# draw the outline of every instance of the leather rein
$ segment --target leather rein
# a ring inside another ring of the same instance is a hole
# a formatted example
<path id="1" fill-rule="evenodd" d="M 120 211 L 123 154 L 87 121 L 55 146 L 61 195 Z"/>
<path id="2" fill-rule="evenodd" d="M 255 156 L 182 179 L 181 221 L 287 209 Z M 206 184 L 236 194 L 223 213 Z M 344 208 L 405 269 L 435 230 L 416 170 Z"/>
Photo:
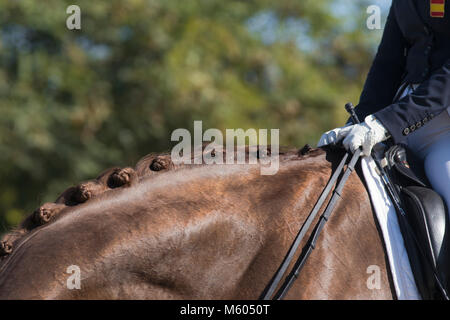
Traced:
<path id="1" fill-rule="evenodd" d="M 348 151 L 342 159 L 327 184 L 309 215 L 297 234 L 293 242 L 282 263 L 273 277 L 262 293 L 259 299 L 266 300 L 270 299 L 279 300 L 283 299 L 298 276 L 305 263 L 315 246 L 318 238 L 325 224 L 328 220 L 336 204 L 341 197 L 341 193 L 348 178 L 354 170 L 355 165 L 360 157 L 361 149 L 357 149 L 352 156 L 345 171 L 344 167 L 350 154 Z M 325 210 L 314 228 L 306 244 L 303 248 L 301 253 L 293 267 L 276 293 L 275 292 L 294 257 L 303 239 L 310 228 L 312 223 L 317 215 L 338 179 L 339 180 L 327 205 Z M 340 175 L 344 170 L 343 176 Z"/>
<path id="2" fill-rule="evenodd" d="M 305 222 L 300 229 L 287 253 L 277 271 L 262 293 L 259 299 L 266 300 L 270 299 L 279 300 L 283 299 L 297 278 L 306 261 L 315 247 L 318 238 L 324 226 L 330 217 L 333 210 L 338 201 L 341 197 L 341 193 L 349 176 L 354 170 L 355 166 L 361 155 L 362 150 L 359 147 L 353 154 L 345 170 L 344 167 L 351 153 L 347 152 L 344 156 L 322 192 L 320 196 Z M 313 221 L 322 207 L 336 182 L 337 184 L 327 205 L 319 220 L 315 226 L 307 242 L 293 267 L 276 293 L 275 292 L 294 257 L 303 239 L 310 228 Z M 351 103 L 347 103 L 345 107 L 347 111 L 351 116 L 353 123 L 360 123 L 358 118 Z"/>

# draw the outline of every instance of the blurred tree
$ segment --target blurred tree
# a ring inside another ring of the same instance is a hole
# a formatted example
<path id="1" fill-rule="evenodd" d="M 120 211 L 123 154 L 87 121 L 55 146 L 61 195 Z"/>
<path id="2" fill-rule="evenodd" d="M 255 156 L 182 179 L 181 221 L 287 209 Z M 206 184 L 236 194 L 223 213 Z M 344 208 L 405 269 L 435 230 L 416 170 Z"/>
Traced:
<path id="1" fill-rule="evenodd" d="M 170 148 L 170 134 L 176 128 L 192 128 L 193 120 L 203 120 L 205 128 L 280 128 L 281 144 L 300 146 L 307 142 L 314 144 L 323 131 L 342 124 L 347 117 L 342 106 L 348 101 L 356 102 L 381 31 L 371 32 L 365 28 L 367 1 L 354 2 L 330 0 L 273 1 L 263 0 L 192 0 L 66 1 L 0 0 L 0 233 L 16 223 L 42 202 L 54 200 L 59 192 L 81 180 L 93 178 L 103 169 L 115 165 L 131 165 L 147 153 Z M 69 30 L 66 26 L 66 7 L 76 3 L 81 9 L 81 30 Z"/>

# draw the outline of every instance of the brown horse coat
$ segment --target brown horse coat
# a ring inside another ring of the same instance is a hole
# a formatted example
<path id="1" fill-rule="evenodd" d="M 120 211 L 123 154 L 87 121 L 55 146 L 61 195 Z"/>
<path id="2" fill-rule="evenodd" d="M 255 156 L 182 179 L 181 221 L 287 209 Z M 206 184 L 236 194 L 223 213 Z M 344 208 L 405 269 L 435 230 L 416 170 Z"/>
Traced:
<path id="1" fill-rule="evenodd" d="M 12 252 L 4 256 L 0 264 L 0 299 L 257 299 L 277 269 L 300 227 L 305 220 L 329 178 L 341 154 L 315 149 L 302 156 L 295 151 L 283 153 L 280 157 L 280 168 L 277 174 L 270 176 L 260 175 L 259 165 L 222 165 L 179 167 L 145 176 L 142 161 L 139 168 L 139 181 L 120 188 L 110 188 L 83 203 L 65 207 L 48 223 L 33 229 L 15 241 Z M 386 257 L 366 190 L 356 174 L 352 174 L 347 183 L 341 200 L 323 231 L 315 249 L 288 295 L 287 299 L 391 299 L 393 295 L 386 264 Z M 67 283 L 72 275 L 66 272 L 73 265 L 80 267 L 80 289 L 69 289 Z M 379 266 L 380 289 L 370 289 L 367 284 L 370 275 L 367 271 L 370 266 Z M 150 157 L 147 166 L 151 166 L 156 157 Z"/>

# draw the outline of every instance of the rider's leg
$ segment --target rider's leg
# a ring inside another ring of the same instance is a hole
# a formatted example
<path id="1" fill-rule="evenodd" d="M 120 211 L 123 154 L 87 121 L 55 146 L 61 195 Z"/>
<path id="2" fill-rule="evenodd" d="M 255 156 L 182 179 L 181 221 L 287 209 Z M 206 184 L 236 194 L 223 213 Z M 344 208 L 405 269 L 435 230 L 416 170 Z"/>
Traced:
<path id="1" fill-rule="evenodd" d="M 414 153 L 424 161 L 424 169 L 433 189 L 442 196 L 450 211 L 450 107 L 425 125 L 421 129 L 414 132 L 408 136 L 408 146 Z"/>
<path id="2" fill-rule="evenodd" d="M 431 145 L 425 157 L 424 166 L 425 172 L 434 190 L 442 196 L 446 203 L 449 212 L 450 210 L 450 132 L 445 139 L 444 137 Z"/>

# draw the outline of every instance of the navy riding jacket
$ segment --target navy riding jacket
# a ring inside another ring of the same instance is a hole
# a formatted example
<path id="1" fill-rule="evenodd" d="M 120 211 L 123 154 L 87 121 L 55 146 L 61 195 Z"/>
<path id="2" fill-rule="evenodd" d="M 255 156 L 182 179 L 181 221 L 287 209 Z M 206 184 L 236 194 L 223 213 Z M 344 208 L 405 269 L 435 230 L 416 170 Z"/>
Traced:
<path id="1" fill-rule="evenodd" d="M 404 142 L 406 136 L 415 130 L 419 130 L 425 123 L 445 110 L 450 104 L 450 0 L 393 0 L 387 20 L 380 45 L 368 75 L 358 104 L 355 110 L 360 119 L 364 119 L 366 115 L 373 114 L 382 123 L 389 132 L 396 143 Z M 420 83 L 415 92 L 396 102 L 393 100 L 400 85 L 405 83 Z"/>

